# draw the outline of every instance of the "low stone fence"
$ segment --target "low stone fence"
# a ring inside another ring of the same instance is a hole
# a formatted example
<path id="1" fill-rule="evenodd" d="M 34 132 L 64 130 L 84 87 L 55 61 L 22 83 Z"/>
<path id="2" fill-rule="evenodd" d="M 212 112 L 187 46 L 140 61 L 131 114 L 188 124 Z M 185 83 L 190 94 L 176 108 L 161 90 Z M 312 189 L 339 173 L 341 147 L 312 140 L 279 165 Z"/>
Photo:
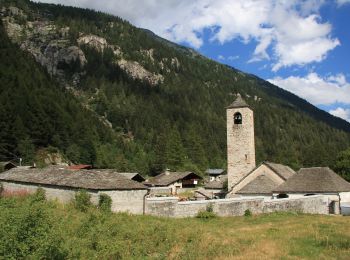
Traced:
<path id="1" fill-rule="evenodd" d="M 206 210 L 209 205 L 213 206 L 213 211 L 219 216 L 240 216 L 244 215 L 245 211 L 248 210 L 253 214 L 257 214 L 284 211 L 290 211 L 314 214 L 329 214 L 329 200 L 327 196 L 318 195 L 320 196 L 311 196 L 302 198 L 294 199 L 265 200 L 262 198 L 254 198 L 246 199 L 242 198 L 224 199 L 200 201 L 193 201 L 179 202 L 176 197 L 158 198 L 147 198 L 146 201 L 145 213 L 150 215 L 172 217 L 193 217 L 197 215 L 199 211 Z"/>

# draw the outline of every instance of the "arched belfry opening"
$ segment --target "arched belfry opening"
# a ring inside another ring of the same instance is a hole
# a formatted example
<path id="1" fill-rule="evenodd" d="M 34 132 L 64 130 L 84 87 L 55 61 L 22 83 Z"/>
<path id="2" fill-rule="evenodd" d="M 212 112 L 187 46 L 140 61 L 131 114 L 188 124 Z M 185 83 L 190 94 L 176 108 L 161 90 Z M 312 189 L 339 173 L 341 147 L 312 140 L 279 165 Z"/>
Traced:
<path id="1" fill-rule="evenodd" d="M 242 114 L 238 112 L 237 111 L 234 115 L 234 123 L 235 125 L 240 124 L 242 124 Z"/>

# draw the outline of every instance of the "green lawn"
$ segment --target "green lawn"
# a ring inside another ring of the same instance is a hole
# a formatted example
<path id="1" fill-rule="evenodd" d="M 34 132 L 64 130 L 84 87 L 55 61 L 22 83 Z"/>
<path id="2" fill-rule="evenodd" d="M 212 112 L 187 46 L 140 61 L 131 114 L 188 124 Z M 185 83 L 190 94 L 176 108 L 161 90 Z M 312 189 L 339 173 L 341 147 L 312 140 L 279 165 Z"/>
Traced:
<path id="1" fill-rule="evenodd" d="M 0 259 L 18 258 L 45 259 L 89 259 L 93 258 L 102 259 L 152 259 L 268 259 L 350 259 L 350 217 L 305 215 L 289 213 L 272 214 L 248 217 L 215 218 L 206 220 L 197 218 L 177 219 L 160 218 L 148 216 L 134 216 L 126 214 L 105 213 L 92 208 L 85 213 L 78 211 L 71 205 L 62 205 L 58 203 L 42 201 L 34 196 L 22 198 L 0 198 Z"/>

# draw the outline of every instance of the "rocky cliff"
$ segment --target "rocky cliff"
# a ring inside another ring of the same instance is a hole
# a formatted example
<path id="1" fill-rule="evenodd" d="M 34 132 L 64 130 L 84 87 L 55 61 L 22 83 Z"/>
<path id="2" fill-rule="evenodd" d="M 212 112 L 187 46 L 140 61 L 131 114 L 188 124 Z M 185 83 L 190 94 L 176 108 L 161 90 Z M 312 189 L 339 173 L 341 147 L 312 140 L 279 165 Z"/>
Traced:
<path id="1" fill-rule="evenodd" d="M 40 64 L 46 68 L 49 74 L 56 77 L 60 83 L 69 88 L 78 86 L 81 78 L 85 73 L 84 67 L 87 61 L 81 46 L 85 45 L 95 49 L 101 53 L 107 48 L 111 49 L 114 55 L 115 63 L 132 78 L 145 81 L 152 86 L 160 84 L 165 80 L 162 75 L 155 73 L 149 71 L 136 61 L 128 60 L 124 59 L 122 49 L 117 45 L 108 44 L 106 39 L 97 35 L 80 33 L 78 38 L 72 41 L 69 36 L 70 28 L 56 26 L 53 21 L 40 15 L 32 13 L 27 14 L 22 10 L 14 6 L 2 7 L 0 14 L 7 33 L 11 40 L 19 45 L 21 49 L 25 50 L 31 53 Z M 140 53 L 152 59 L 152 50 L 140 50 Z M 178 60 L 174 59 L 170 62 L 175 66 L 179 66 Z M 69 67 L 69 73 L 66 72 Z"/>

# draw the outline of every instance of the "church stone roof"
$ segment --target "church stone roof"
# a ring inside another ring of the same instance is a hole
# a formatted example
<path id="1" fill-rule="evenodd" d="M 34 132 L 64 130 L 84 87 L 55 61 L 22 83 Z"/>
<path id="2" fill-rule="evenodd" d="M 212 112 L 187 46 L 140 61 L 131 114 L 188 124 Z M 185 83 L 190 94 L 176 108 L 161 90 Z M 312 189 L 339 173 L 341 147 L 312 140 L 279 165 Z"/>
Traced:
<path id="1" fill-rule="evenodd" d="M 279 184 L 268 177 L 269 176 L 264 175 L 260 175 L 252 181 L 250 182 L 238 191 L 235 193 L 240 194 L 250 194 L 254 195 L 263 194 L 272 194 L 273 189 L 275 189 L 278 185 Z"/>
<path id="2" fill-rule="evenodd" d="M 129 179 L 119 174 L 114 170 L 69 170 L 69 169 L 57 166 L 52 166 L 41 169 L 35 168 L 26 169 L 14 168 L 5 172 L 0 174 L 0 181 L 24 183 L 30 184 L 45 185 L 65 187 L 94 190 L 130 190 L 147 189 L 147 187 L 140 183 Z"/>
<path id="3" fill-rule="evenodd" d="M 350 192 L 350 183 L 346 181 L 329 168 L 327 167 L 314 167 L 310 168 L 303 168 L 298 171 L 295 175 L 291 177 L 284 183 L 277 187 L 274 191 L 276 193 L 322 193 L 345 192 Z"/>
<path id="4" fill-rule="evenodd" d="M 280 164 L 269 162 L 264 162 L 265 166 L 266 165 L 281 177 L 285 180 L 286 180 L 295 174 L 295 171 L 288 166 Z"/>
<path id="5" fill-rule="evenodd" d="M 228 108 L 236 108 L 245 107 L 249 107 L 249 106 L 241 96 L 242 95 L 238 94 L 236 99 L 232 104 L 227 107 Z"/>

